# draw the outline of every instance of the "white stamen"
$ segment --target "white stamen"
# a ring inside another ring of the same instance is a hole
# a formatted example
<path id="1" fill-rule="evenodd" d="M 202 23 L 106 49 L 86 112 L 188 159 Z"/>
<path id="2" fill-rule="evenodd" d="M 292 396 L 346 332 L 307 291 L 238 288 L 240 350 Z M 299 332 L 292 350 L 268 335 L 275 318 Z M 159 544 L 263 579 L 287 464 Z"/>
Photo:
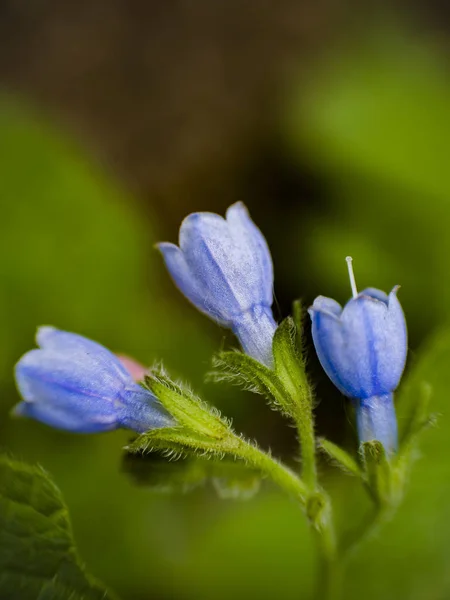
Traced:
<path id="1" fill-rule="evenodd" d="M 348 266 L 348 270 L 350 282 L 353 298 L 357 297 L 358 293 L 352 264 L 352 257 L 348 256 L 347 255 L 346 260 Z"/>

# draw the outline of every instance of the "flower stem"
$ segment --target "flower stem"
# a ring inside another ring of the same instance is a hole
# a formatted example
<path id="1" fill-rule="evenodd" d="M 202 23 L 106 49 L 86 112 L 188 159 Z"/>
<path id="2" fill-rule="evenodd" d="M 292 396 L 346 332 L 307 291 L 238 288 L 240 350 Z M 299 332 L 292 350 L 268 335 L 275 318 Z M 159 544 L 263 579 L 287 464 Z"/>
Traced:
<path id="1" fill-rule="evenodd" d="M 343 574 L 342 565 L 336 558 L 326 557 L 322 553 L 319 565 L 320 570 L 319 571 L 318 582 L 316 592 L 316 596 L 317 600 L 337 600 L 341 599 Z"/>
<path id="2" fill-rule="evenodd" d="M 331 504 L 329 499 L 324 492 L 320 491 L 314 496 L 310 496 L 307 511 L 315 536 L 320 558 L 318 574 L 318 581 L 316 593 L 317 600 L 336 600 L 340 597 L 342 582 L 342 573 L 337 541 L 332 516 Z"/>
<path id="3" fill-rule="evenodd" d="M 328 497 L 319 489 L 311 490 L 300 477 L 287 467 L 254 445 L 241 438 L 235 438 L 236 445 L 233 453 L 264 473 L 286 492 L 297 499 L 305 509 L 311 525 L 314 532 L 320 556 L 320 567 L 318 579 L 317 600 L 339 600 L 342 580 L 341 565 L 338 560 L 337 553 L 337 546 L 331 511 L 331 507 Z"/>
<path id="4" fill-rule="evenodd" d="M 312 410 L 312 398 L 306 398 L 302 397 L 298 403 L 298 409 L 295 418 L 298 434 L 300 446 L 301 465 L 301 469 L 302 478 L 307 486 L 312 490 L 316 490 L 317 486 L 316 449 L 316 445 L 314 433 L 314 420 Z M 307 389 L 309 397 L 309 386 Z"/>
<path id="5" fill-rule="evenodd" d="M 303 481 L 290 469 L 274 458 L 270 455 L 244 439 L 238 437 L 238 443 L 236 448 L 233 453 L 246 461 L 254 467 L 264 473 L 289 494 L 295 496 L 304 506 L 308 493 L 308 489 Z"/>

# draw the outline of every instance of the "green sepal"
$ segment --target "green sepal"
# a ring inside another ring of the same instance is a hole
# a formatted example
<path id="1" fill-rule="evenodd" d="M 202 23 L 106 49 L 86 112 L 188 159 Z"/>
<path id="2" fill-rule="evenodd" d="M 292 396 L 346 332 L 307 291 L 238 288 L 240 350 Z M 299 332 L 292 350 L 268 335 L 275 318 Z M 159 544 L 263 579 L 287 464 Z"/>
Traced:
<path id="1" fill-rule="evenodd" d="M 202 436 L 212 440 L 221 440 L 227 437 L 231 430 L 230 422 L 222 418 L 218 410 L 209 406 L 194 394 L 189 387 L 171 380 L 162 368 L 154 369 L 145 377 L 144 385 L 153 393 L 181 427 L 170 428 L 152 431 L 147 434 L 148 439 L 162 440 L 166 434 L 169 439 L 172 434 L 177 442 L 180 438 L 181 432 L 185 428 L 193 432 L 201 439 Z"/>
<path id="2" fill-rule="evenodd" d="M 181 427 L 164 428 L 151 430 L 140 435 L 125 448 L 128 452 L 135 453 L 147 453 L 157 451 L 161 452 L 168 457 L 177 458 L 191 454 L 209 457 L 215 457 L 222 458 L 226 453 L 231 453 L 238 447 L 237 438 L 228 430 L 220 438 L 203 435 L 186 427 Z"/>
<path id="3" fill-rule="evenodd" d="M 45 471 L 37 466 L 31 466 L 4 456 L 0 456 L 0 599 L 17 600 L 51 599 L 58 600 L 112 600 L 117 598 L 101 584 L 87 574 L 75 548 L 68 511 L 59 490 Z"/>
<path id="4" fill-rule="evenodd" d="M 123 469 L 133 480 L 137 485 L 141 485 L 160 493 L 186 493 L 209 484 L 215 490 L 219 497 L 227 499 L 248 499 L 259 491 L 262 478 L 259 472 L 248 467 L 240 461 L 207 459 L 203 457 L 185 457 L 175 461 L 167 458 L 158 453 L 149 453 L 143 456 L 129 453 L 124 456 Z"/>
<path id="5" fill-rule="evenodd" d="M 388 505 L 392 503 L 392 467 L 387 457 L 383 444 L 376 440 L 361 443 L 360 449 L 364 470 L 366 483 L 370 492 L 377 504 L 382 505 Z"/>
<path id="6" fill-rule="evenodd" d="M 208 379 L 216 382 L 228 382 L 263 396 L 269 403 L 271 407 L 282 412 L 282 413 L 290 417 L 292 408 L 292 402 L 279 378 L 275 372 L 251 357 L 239 351 L 226 351 L 218 354 L 213 357 L 213 370 L 207 376 Z"/>
<path id="7" fill-rule="evenodd" d="M 317 443 L 318 448 L 325 454 L 340 468 L 347 473 L 359 477 L 364 477 L 364 474 L 356 459 L 343 449 L 332 442 L 324 438 L 318 438 Z"/>
<path id="8" fill-rule="evenodd" d="M 292 406 L 291 415 L 295 409 L 300 394 L 302 400 L 310 401 L 309 392 L 309 387 L 307 382 L 303 357 L 297 346 L 297 329 L 294 321 L 291 317 L 287 317 L 279 326 L 275 332 L 273 342 L 274 370 L 279 379 L 286 391 Z M 308 394 L 308 398 L 303 398 L 304 394 Z"/>
<path id="9" fill-rule="evenodd" d="M 208 375 L 208 379 L 218 382 L 226 381 L 262 395 L 272 407 L 297 421 L 303 405 L 312 406 L 312 392 L 306 377 L 303 355 L 298 346 L 298 330 L 293 319 L 289 316 L 279 325 L 274 334 L 273 347 L 274 367 L 271 369 L 243 353 L 239 351 L 233 351 L 221 352 L 213 358 L 213 370 Z"/>

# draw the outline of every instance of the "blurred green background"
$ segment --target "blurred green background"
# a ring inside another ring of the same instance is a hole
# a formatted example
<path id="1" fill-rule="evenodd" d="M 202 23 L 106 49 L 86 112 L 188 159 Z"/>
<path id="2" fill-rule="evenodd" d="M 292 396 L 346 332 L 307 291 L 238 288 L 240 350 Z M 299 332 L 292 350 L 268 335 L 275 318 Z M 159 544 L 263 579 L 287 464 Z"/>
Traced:
<path id="1" fill-rule="evenodd" d="M 0 445 L 17 457 L 46 466 L 62 490 L 71 513 L 76 541 L 89 570 L 125 599 L 140 599 L 310 598 L 315 583 L 315 548 L 296 506 L 269 486 L 248 502 L 220 501 L 208 487 L 183 496 L 160 495 L 134 483 L 123 470 L 121 451 L 129 436 L 124 432 L 89 437 L 59 433 L 36 423 L 9 419 L 8 412 L 18 399 L 12 376 L 13 363 L 32 345 L 37 324 L 50 324 L 91 337 L 148 365 L 160 358 L 174 375 L 183 377 L 234 421 L 235 426 L 289 463 L 296 449 L 294 432 L 257 397 L 203 382 L 212 352 L 235 341 L 191 307 L 174 289 L 152 244 L 163 239 L 176 241 L 179 222 L 189 211 L 224 211 L 229 204 L 242 199 L 267 237 L 275 262 L 276 317 L 286 316 L 295 297 L 309 303 L 320 293 L 345 302 L 350 294 L 344 257 L 352 254 L 359 288 L 372 286 L 387 290 L 398 284 L 410 331 L 410 372 L 434 384 L 434 410 L 439 414 L 438 427 L 427 434 L 405 506 L 392 524 L 370 542 L 348 567 L 345 598 L 442 599 L 450 597 L 450 416 L 446 407 L 450 373 L 450 336 L 445 333 L 450 313 L 450 94 L 446 31 L 448 8 L 438 3 L 397 4 L 385 11 L 362 4 L 295 2 L 181 1 L 174 3 L 78 2 L 30 4 L 7 0 L 0 10 Z M 318 392 L 317 432 L 354 450 L 355 434 L 347 404 L 325 379 L 312 352 L 308 364 Z M 355 481 L 337 473 L 323 461 L 322 479 L 337 501 L 339 520 L 348 526 L 370 507 Z"/>

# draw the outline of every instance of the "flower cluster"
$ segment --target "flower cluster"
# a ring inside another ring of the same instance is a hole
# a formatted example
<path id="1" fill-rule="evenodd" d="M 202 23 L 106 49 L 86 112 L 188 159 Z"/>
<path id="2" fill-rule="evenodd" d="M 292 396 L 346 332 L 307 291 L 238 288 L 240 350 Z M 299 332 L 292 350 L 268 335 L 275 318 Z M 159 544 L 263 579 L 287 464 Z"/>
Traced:
<path id="1" fill-rule="evenodd" d="M 208 212 L 190 214 L 181 225 L 178 245 L 166 242 L 158 245 L 173 282 L 192 304 L 220 325 L 233 330 L 245 353 L 271 369 L 274 363 L 272 344 L 277 325 L 272 312 L 273 294 L 273 269 L 270 251 L 262 234 L 251 219 L 244 205 L 238 202 L 228 209 L 225 218 Z M 151 392 L 134 380 L 143 376 L 143 368 L 125 359 L 121 360 L 102 346 L 78 335 L 43 326 L 38 332 L 37 341 L 40 347 L 25 354 L 16 366 L 17 385 L 24 400 L 15 409 L 16 414 L 32 417 L 52 426 L 76 432 L 98 432 L 123 427 L 140 432 L 173 425 L 174 421 Z M 360 441 L 380 440 L 389 453 L 396 449 L 397 436 L 393 394 L 400 380 L 406 360 L 407 340 L 405 320 L 397 295 L 397 287 L 389 294 L 370 288 L 358 293 L 349 261 L 353 297 L 343 308 L 334 300 L 319 295 L 310 309 L 314 345 L 323 368 L 336 387 L 354 402 Z"/>

